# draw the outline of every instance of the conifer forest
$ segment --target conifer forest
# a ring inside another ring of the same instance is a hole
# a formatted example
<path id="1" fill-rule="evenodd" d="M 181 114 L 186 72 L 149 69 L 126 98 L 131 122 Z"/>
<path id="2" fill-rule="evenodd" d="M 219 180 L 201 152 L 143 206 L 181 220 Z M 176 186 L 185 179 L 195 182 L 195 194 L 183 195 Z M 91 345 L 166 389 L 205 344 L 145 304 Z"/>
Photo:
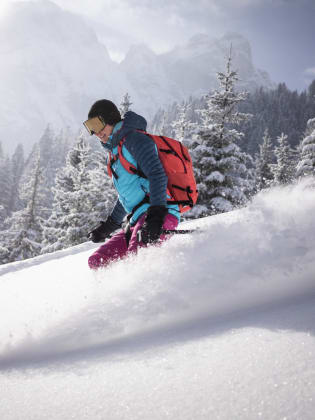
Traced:
<path id="1" fill-rule="evenodd" d="M 283 82 L 271 90 L 261 88 L 251 93 L 239 91 L 237 87 L 238 75 L 228 57 L 225 69 L 217 75 L 219 88 L 202 97 L 191 97 L 185 102 L 172 104 L 166 109 L 160 109 L 149 123 L 148 132 L 175 138 L 183 142 L 189 149 L 194 165 L 199 194 L 198 203 L 185 217 L 196 218 L 227 212 L 245 205 L 257 192 L 272 186 L 294 183 L 302 177 L 315 177 L 315 79 L 304 92 L 290 91 Z M 75 135 L 69 130 L 55 132 L 54 127 L 48 126 L 29 154 L 24 151 L 22 144 L 18 145 L 12 156 L 5 155 L 0 142 L 0 264 L 22 260 L 82 243 L 88 241 L 88 232 L 109 214 L 117 198 L 106 169 L 106 156 L 97 139 L 82 131 Z M 122 116 L 132 107 L 132 98 L 126 93 L 121 102 L 120 109 Z"/>

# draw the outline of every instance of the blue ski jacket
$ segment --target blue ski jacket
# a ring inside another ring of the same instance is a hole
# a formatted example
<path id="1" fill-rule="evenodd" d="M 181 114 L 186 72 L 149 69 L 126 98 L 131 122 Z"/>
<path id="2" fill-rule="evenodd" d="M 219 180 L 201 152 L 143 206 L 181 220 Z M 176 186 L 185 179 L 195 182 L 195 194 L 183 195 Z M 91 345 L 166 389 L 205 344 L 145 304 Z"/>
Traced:
<path id="1" fill-rule="evenodd" d="M 149 203 L 144 203 L 136 209 L 130 220 L 131 224 L 135 224 L 137 220 L 147 209 L 151 205 L 167 206 L 169 212 L 175 216 L 180 220 L 180 213 L 178 205 L 168 205 L 166 201 L 172 197 L 167 197 L 167 177 L 158 155 L 155 143 L 151 138 L 136 130 L 146 131 L 147 123 L 143 117 L 131 111 L 127 111 L 123 120 L 115 125 L 113 132 L 106 143 L 101 143 L 104 148 L 114 156 L 118 156 L 118 144 L 125 138 L 122 149 L 123 156 L 139 170 L 145 174 L 146 178 L 130 173 L 124 169 L 118 158 L 112 165 L 112 169 L 116 176 L 112 175 L 112 180 L 118 195 L 118 199 L 111 213 L 111 217 L 118 223 L 121 223 L 126 215 L 131 213 L 136 206 L 143 201 L 147 194 L 149 197 Z"/>

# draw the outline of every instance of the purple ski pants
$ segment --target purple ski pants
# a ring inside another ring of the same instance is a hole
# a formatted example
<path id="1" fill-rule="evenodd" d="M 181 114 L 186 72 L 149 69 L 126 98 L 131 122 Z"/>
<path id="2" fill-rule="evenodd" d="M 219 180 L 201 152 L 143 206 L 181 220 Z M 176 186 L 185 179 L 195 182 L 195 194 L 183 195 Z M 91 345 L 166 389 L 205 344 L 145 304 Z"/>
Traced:
<path id="1" fill-rule="evenodd" d="M 96 269 L 108 265 L 109 263 L 125 257 L 132 253 L 137 253 L 137 248 L 147 246 L 141 242 L 139 243 L 137 239 L 137 233 L 143 224 L 145 219 L 145 215 L 142 215 L 137 222 L 131 229 L 131 235 L 129 245 L 127 245 L 124 229 L 114 235 L 104 244 L 100 247 L 89 257 L 88 262 L 90 269 Z M 178 224 L 178 219 L 171 214 L 167 214 L 164 221 L 163 228 L 165 229 L 172 230 L 176 228 Z M 164 234 L 159 238 L 163 241 L 167 239 L 167 235 Z"/>

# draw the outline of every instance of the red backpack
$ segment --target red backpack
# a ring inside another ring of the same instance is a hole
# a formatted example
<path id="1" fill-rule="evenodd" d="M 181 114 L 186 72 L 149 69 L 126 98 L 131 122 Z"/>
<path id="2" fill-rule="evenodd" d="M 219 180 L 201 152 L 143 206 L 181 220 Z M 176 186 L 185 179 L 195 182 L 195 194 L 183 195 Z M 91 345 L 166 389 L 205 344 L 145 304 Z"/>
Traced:
<path id="1" fill-rule="evenodd" d="M 181 214 L 191 209 L 196 203 L 198 195 L 191 158 L 187 148 L 180 142 L 174 139 L 163 136 L 154 135 L 140 131 L 144 134 L 151 138 L 155 143 L 157 147 L 159 157 L 168 178 L 167 193 L 173 198 L 166 203 L 171 204 L 178 204 Z M 123 138 L 118 145 L 118 157 L 124 169 L 133 174 L 146 178 L 146 176 L 127 160 L 124 157 L 122 153 L 122 147 L 126 138 Z M 108 164 L 108 173 L 111 177 L 113 172 L 111 166 L 115 160 L 111 155 Z"/>

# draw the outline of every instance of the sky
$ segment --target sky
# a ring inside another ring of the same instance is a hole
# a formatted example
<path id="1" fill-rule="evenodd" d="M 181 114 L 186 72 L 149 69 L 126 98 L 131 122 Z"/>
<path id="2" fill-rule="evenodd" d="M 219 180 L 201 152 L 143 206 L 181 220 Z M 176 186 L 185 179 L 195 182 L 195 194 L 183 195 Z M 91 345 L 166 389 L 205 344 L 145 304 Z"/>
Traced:
<path id="1" fill-rule="evenodd" d="M 95 0 L 88 2 L 84 0 L 53 0 L 56 4 L 65 9 L 85 16 L 93 26 L 99 38 L 107 47 L 112 58 L 120 62 L 132 44 L 145 43 L 158 53 L 165 52 L 184 42 L 197 33 L 205 33 L 213 37 L 220 37 L 228 31 L 239 32 L 250 41 L 255 66 L 268 72 L 274 82 L 284 82 L 292 89 L 304 89 L 315 77 L 315 49 L 314 45 L 315 35 L 315 0 L 194 0 L 161 0 L 157 3 L 150 0 Z M 0 13 L 4 10 L 5 4 L 16 0 L 1 0 Z"/>

